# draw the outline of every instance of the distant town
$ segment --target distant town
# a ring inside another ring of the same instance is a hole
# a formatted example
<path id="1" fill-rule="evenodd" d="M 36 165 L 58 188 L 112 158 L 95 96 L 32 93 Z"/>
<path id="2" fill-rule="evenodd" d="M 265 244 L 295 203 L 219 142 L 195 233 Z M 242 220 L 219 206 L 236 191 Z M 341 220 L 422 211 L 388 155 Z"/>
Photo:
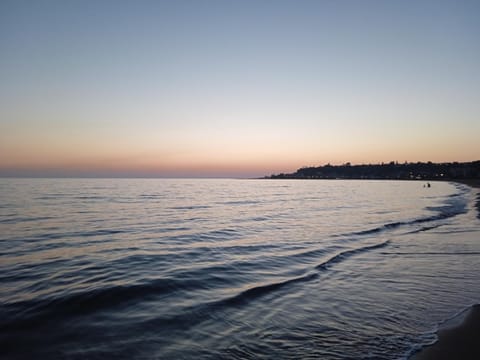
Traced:
<path id="1" fill-rule="evenodd" d="M 349 162 L 342 165 L 327 165 L 315 167 L 302 167 L 293 173 L 287 174 L 283 173 L 279 174 L 275 174 L 265 177 L 272 179 L 387 179 L 410 180 L 453 180 L 480 179 L 480 160 L 476 161 L 470 162 L 435 163 L 430 162 L 400 163 L 393 161 L 388 163 L 353 165 Z"/>

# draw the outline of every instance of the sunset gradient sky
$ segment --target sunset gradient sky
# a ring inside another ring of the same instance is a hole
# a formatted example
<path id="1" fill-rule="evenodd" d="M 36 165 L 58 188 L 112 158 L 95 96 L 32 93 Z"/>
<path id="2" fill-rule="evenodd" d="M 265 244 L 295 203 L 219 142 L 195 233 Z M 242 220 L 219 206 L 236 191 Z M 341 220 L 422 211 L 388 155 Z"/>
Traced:
<path id="1" fill-rule="evenodd" d="M 337 0 L 295 1 L 268 0 L 244 1 L 175 0 L 169 1 L 41 1 L 1 0 L 0 5 L 0 176 L 82 176 L 249 177 L 291 171 L 306 165 L 400 161 L 470 161 L 480 159 L 480 1 L 355 1 Z"/>

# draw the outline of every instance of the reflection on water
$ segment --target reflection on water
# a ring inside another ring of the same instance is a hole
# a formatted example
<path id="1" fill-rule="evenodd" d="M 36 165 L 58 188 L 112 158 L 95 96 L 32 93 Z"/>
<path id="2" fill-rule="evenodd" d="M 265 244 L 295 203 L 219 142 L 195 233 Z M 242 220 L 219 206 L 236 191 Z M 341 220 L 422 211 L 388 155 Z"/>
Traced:
<path id="1" fill-rule="evenodd" d="M 480 280 L 474 275 L 480 266 L 478 220 L 474 211 L 475 195 L 466 186 L 435 182 L 428 190 L 418 182 L 369 181 L 174 180 L 1 179 L 0 184 L 0 291 L 1 326 L 0 355 L 4 358 L 91 358 L 95 357 L 118 358 L 317 358 L 328 359 L 361 358 L 397 359 L 408 354 L 414 347 L 432 341 L 434 327 L 452 314 L 479 300 Z"/>

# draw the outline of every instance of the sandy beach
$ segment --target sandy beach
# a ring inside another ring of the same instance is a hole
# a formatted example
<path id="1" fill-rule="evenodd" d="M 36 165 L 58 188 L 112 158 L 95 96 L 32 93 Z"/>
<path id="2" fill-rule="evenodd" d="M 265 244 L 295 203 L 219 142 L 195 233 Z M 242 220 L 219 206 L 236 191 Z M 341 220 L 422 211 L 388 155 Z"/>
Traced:
<path id="1" fill-rule="evenodd" d="M 410 359 L 415 360 L 444 360 L 442 359 L 473 360 L 480 359 L 480 305 L 475 305 L 471 310 L 462 324 L 454 328 L 442 330 L 438 332 L 438 336 L 439 340 L 431 346 L 425 348 Z"/>

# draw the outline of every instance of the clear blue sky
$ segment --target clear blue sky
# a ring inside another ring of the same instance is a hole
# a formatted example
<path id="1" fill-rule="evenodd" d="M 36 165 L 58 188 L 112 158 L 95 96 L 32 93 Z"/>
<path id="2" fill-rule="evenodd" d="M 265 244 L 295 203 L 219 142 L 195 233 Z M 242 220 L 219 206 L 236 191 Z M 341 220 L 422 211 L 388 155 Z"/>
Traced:
<path id="1" fill-rule="evenodd" d="M 344 162 L 367 163 L 386 161 L 468 161 L 480 158 L 480 1 L 260 1 L 180 1 L 16 1 L 1 0 L 0 8 L 0 175 L 143 176 L 258 176 L 276 172 L 288 172 L 302 166 Z"/>

